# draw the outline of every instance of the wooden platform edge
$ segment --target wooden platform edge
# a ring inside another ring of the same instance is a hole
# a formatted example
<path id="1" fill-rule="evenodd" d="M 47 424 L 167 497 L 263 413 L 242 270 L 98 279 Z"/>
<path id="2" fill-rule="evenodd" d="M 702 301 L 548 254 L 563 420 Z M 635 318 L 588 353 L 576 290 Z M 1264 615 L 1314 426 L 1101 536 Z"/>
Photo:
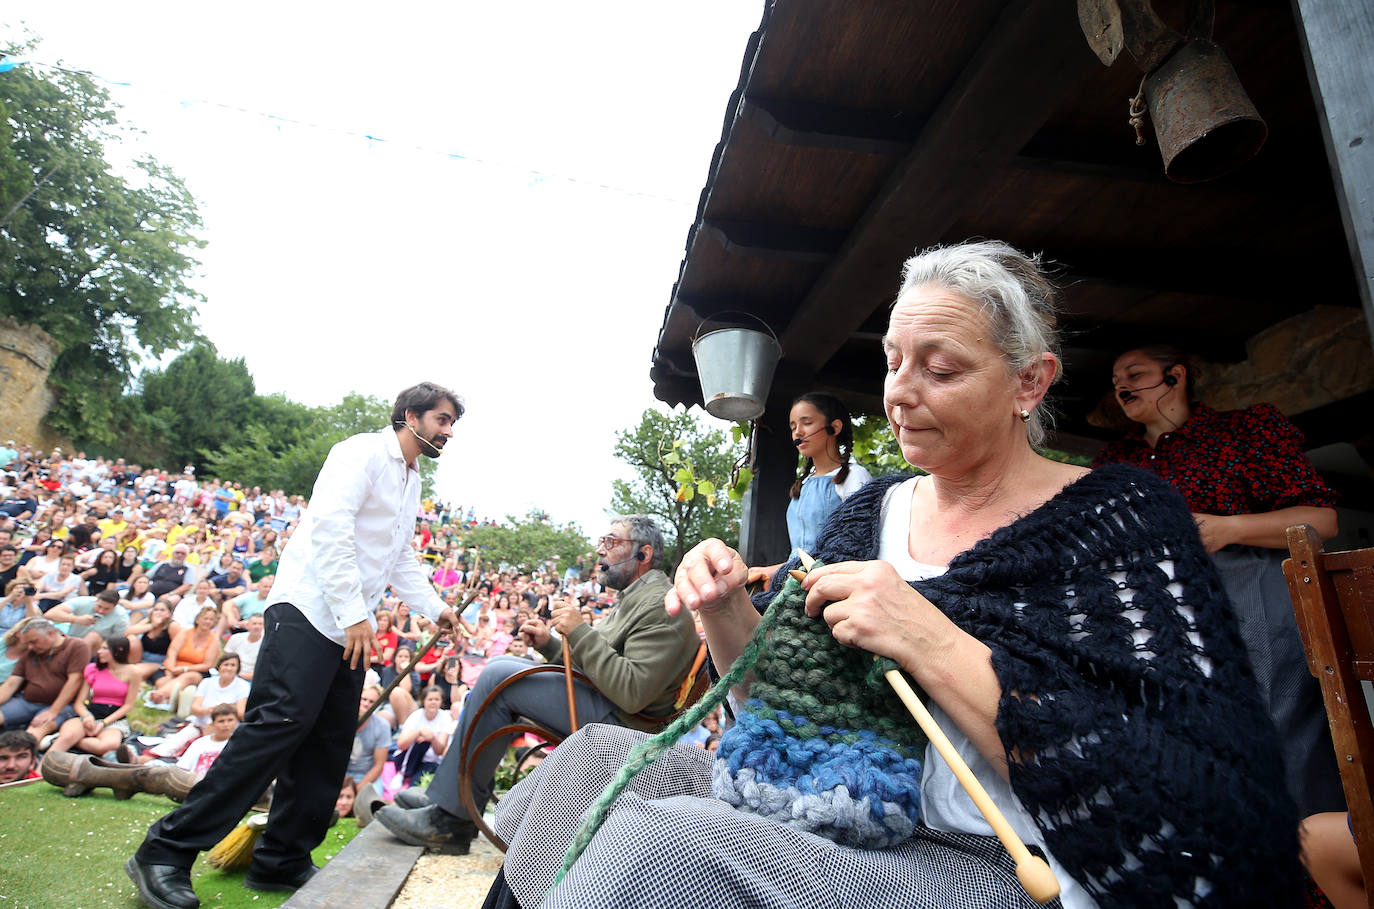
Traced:
<path id="1" fill-rule="evenodd" d="M 281 909 L 336 909 L 342 905 L 352 909 L 386 909 L 396 897 L 424 849 L 404 844 L 392 836 L 378 823 L 367 826 L 335 856 L 329 860 L 308 884 L 295 893 L 282 905 Z"/>

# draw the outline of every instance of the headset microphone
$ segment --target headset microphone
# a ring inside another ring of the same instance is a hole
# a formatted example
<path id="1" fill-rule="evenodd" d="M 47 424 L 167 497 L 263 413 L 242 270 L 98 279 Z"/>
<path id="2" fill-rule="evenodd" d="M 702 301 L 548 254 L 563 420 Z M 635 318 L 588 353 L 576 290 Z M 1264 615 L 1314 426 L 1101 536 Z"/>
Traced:
<path id="1" fill-rule="evenodd" d="M 835 430 L 832 424 L 826 424 L 825 426 L 803 436 L 795 438 L 792 441 L 795 447 L 800 447 L 804 441 L 819 433 L 824 432 L 830 435 L 835 435 Z"/>
<path id="2" fill-rule="evenodd" d="M 442 450 L 431 441 L 420 435 L 407 423 L 403 424 L 416 440 L 430 448 L 436 455 L 442 454 Z"/>
<path id="3" fill-rule="evenodd" d="M 1118 393 L 1120 400 L 1124 402 L 1128 402 L 1134 399 L 1139 391 L 1155 389 L 1161 385 L 1172 387 L 1177 385 L 1178 380 L 1176 376 L 1166 373 L 1161 380 L 1153 385 L 1130 389 L 1125 389 Z"/>

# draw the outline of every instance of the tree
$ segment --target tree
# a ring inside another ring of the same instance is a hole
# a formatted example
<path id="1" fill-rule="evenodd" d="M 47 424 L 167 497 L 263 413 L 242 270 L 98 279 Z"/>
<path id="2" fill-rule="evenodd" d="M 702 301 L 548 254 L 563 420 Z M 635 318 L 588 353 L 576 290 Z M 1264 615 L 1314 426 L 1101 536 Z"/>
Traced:
<path id="1" fill-rule="evenodd" d="M 881 414 L 864 414 L 853 417 L 854 434 L 853 459 L 867 468 L 874 477 L 916 471 L 904 458 L 885 416 Z"/>
<path id="2" fill-rule="evenodd" d="M 532 515 L 522 519 L 508 516 L 504 523 L 496 525 L 484 525 L 460 531 L 463 545 L 470 550 L 475 549 L 480 553 L 484 565 L 494 567 L 504 563 L 525 571 L 530 571 L 550 560 L 560 569 L 574 563 L 577 558 L 591 551 L 593 546 L 577 524 L 555 525 Z"/>
<path id="3" fill-rule="evenodd" d="M 634 480 L 614 480 L 611 510 L 618 513 L 645 513 L 659 518 L 665 537 L 665 563 L 671 574 L 687 550 L 703 539 L 717 537 L 732 545 L 738 544 L 740 504 L 726 495 L 718 495 L 710 506 L 703 495 L 680 496 L 676 465 L 664 463 L 663 457 L 680 441 L 677 451 L 693 464 L 696 477 L 721 477 L 718 487 L 724 487 L 738 453 L 721 430 L 704 428 L 691 412 L 668 413 L 646 408 L 637 427 L 617 432 L 614 454 L 634 469 Z"/>
<path id="4" fill-rule="evenodd" d="M 74 440 L 110 445 L 120 437 L 121 395 L 143 355 L 159 356 L 199 337 L 194 321 L 196 295 L 189 283 L 197 263 L 192 252 L 203 245 L 193 234 L 202 224 L 192 196 L 177 176 L 148 156 L 134 161 L 129 177 L 114 174 L 105 156 L 105 146 L 124 135 L 107 92 L 86 75 L 59 71 L 41 73 L 23 65 L 0 74 L 0 264 L 0 315 L 44 329 L 61 348 L 49 377 L 58 399 L 46 422 Z"/>
<path id="5" fill-rule="evenodd" d="M 245 405 L 256 397 L 254 381 L 243 359 L 227 360 L 219 358 L 213 345 L 203 340 L 172 361 L 164 370 L 147 372 L 142 376 L 141 407 L 153 426 L 162 431 L 168 462 L 178 465 L 199 462 L 202 452 L 237 442 L 244 432 Z"/>
<path id="6" fill-rule="evenodd" d="M 258 415 L 260 421 L 247 424 L 234 440 L 212 451 L 203 451 L 200 460 L 211 474 L 267 489 L 278 488 L 290 494 L 309 495 L 332 445 L 354 434 L 379 430 L 389 426 L 392 405 L 377 397 L 351 393 L 331 407 L 309 408 L 280 396 L 256 397 L 245 408 Z M 418 461 L 424 493 L 431 491 L 437 463 L 421 454 Z"/>

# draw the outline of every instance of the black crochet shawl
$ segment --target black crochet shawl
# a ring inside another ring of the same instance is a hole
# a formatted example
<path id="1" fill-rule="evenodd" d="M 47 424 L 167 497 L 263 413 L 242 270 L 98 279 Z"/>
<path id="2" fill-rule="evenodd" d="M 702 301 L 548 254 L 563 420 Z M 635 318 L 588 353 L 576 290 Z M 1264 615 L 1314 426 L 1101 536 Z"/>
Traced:
<path id="1" fill-rule="evenodd" d="M 1182 497 L 1154 474 L 1123 464 L 1101 467 L 954 559 L 944 575 L 912 584 L 964 630 L 989 646 L 1002 693 L 995 725 L 1007 750 L 1012 788 L 1044 834 L 1050 852 L 1104 906 L 1163 905 L 1172 901 L 1199 906 L 1295 905 L 1301 878 L 1296 809 L 1286 791 L 1274 726 L 1261 707 L 1233 612 Z M 874 481 L 848 498 L 828 520 L 814 555 L 829 563 L 877 558 L 882 497 L 902 476 Z M 1149 640 L 1138 646 L 1131 635 L 1138 626 Z M 1167 589 L 1172 580 L 1182 586 L 1177 598 Z M 1173 579 L 1159 564 L 1172 559 Z"/>

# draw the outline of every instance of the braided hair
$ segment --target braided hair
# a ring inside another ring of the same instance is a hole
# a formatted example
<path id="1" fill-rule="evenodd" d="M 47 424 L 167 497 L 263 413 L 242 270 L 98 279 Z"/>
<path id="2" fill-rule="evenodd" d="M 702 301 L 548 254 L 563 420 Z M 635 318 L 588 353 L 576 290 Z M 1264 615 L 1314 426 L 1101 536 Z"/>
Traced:
<path id="1" fill-rule="evenodd" d="M 827 426 L 836 420 L 841 421 L 841 427 L 836 436 L 839 447 L 840 468 L 833 480 L 835 485 L 842 485 L 848 477 L 850 456 L 853 445 L 853 426 L 849 411 L 845 404 L 835 396 L 822 392 L 810 392 L 800 396 L 792 402 L 791 408 L 800 403 L 809 403 L 820 412 Z M 804 459 L 802 471 L 790 489 L 791 499 L 799 499 L 805 479 L 815 470 L 814 461 L 809 457 Z"/>

